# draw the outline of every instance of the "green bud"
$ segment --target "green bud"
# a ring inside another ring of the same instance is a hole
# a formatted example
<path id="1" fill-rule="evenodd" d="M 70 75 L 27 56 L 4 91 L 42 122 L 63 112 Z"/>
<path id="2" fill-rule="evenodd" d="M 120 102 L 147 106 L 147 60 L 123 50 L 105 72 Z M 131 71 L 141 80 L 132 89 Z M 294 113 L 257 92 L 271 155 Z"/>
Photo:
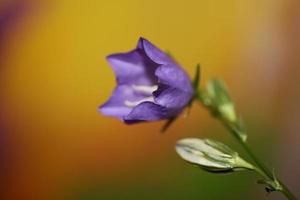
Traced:
<path id="1" fill-rule="evenodd" d="M 239 138 L 240 137 L 243 141 L 246 141 L 247 137 L 246 131 L 243 123 L 242 122 L 241 118 L 237 117 L 236 111 L 235 109 L 235 105 L 228 92 L 225 84 L 223 81 L 216 79 L 212 79 L 207 82 L 206 87 L 205 89 L 201 90 L 200 91 L 199 97 L 205 106 L 209 108 L 213 115 L 221 119 L 226 122 L 226 124 L 230 125 L 231 129 L 235 129 L 234 130 Z"/>
<path id="2" fill-rule="evenodd" d="M 253 170 L 254 168 L 252 165 L 240 157 L 239 157 L 238 153 L 234 151 L 224 144 L 210 139 L 185 138 L 177 142 L 176 146 L 176 150 L 180 157 L 189 162 L 197 165 L 206 170 L 210 172 L 229 172 L 246 169 Z"/>
<path id="3" fill-rule="evenodd" d="M 224 118 L 230 122 L 236 122 L 237 120 L 237 118 L 234 106 L 232 103 L 227 103 L 225 104 L 219 105 L 219 109 L 218 107 L 220 113 L 221 113 Z"/>
<path id="4" fill-rule="evenodd" d="M 208 97 L 210 100 L 211 104 L 210 106 L 224 118 L 228 121 L 232 122 L 236 122 L 237 118 L 235 109 L 234 104 L 228 93 L 227 89 L 225 85 L 222 81 L 217 79 L 212 79 L 214 80 L 209 80 L 207 83 L 207 87 L 206 89 Z"/>

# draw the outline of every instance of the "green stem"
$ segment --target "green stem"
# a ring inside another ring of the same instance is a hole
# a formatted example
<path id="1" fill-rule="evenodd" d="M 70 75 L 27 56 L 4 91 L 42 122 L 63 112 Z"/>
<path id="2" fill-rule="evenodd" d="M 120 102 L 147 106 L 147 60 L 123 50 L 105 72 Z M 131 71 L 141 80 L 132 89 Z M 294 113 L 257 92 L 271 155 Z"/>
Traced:
<path id="1" fill-rule="evenodd" d="M 282 186 L 282 190 L 281 191 L 288 199 L 293 200 L 297 200 L 297 199 L 292 192 L 288 189 L 286 185 L 285 185 L 279 180 L 280 185 Z"/>
<path id="2" fill-rule="evenodd" d="M 249 146 L 248 146 L 246 142 L 243 141 L 239 135 L 239 134 L 235 128 L 229 123 L 224 120 L 221 119 L 224 125 L 231 133 L 237 140 L 243 148 L 255 163 L 268 177 L 272 177 L 273 176 L 271 172 L 268 169 L 268 168 L 263 165 L 252 151 Z"/>
<path id="3" fill-rule="evenodd" d="M 237 130 L 224 120 L 221 119 L 224 125 L 232 134 L 237 140 L 243 148 L 245 151 L 254 162 L 257 165 L 259 174 L 263 176 L 264 178 L 268 178 L 269 180 L 274 181 L 274 177 L 272 172 L 263 164 L 253 152 L 246 142 L 244 142 L 239 136 L 239 132 L 238 134 Z M 289 200 L 298 200 L 283 182 L 277 179 L 278 182 L 281 187 L 280 188 L 278 191 L 282 192 Z"/>
<path id="4" fill-rule="evenodd" d="M 232 124 L 221 117 L 218 117 L 229 131 L 237 140 L 243 148 L 248 155 L 249 155 L 256 165 L 255 171 L 259 174 L 264 178 L 268 180 L 273 182 L 274 184 L 278 185 L 277 191 L 279 191 L 283 193 L 289 200 L 297 200 L 297 199 L 293 194 L 287 187 L 283 182 L 275 178 L 273 174 L 258 158 L 253 152 L 246 142 L 242 140 L 240 136 L 238 131 Z M 209 108 L 202 102 L 201 97 L 197 99 L 207 108 Z"/>

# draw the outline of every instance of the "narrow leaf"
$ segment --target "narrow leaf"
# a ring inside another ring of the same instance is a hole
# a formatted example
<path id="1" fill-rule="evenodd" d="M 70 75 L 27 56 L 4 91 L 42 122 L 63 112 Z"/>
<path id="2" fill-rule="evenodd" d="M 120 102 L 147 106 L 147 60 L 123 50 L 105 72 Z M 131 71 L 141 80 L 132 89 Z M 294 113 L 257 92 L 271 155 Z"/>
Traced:
<path id="1" fill-rule="evenodd" d="M 169 128 L 175 121 L 178 117 L 177 116 L 169 119 L 168 119 L 161 129 L 160 133 L 161 132 L 162 133 L 166 132 Z"/>
<path id="2" fill-rule="evenodd" d="M 199 87 L 200 82 L 201 68 L 200 64 L 197 64 L 196 67 L 195 73 L 194 77 L 193 82 L 194 91 L 197 92 Z"/>

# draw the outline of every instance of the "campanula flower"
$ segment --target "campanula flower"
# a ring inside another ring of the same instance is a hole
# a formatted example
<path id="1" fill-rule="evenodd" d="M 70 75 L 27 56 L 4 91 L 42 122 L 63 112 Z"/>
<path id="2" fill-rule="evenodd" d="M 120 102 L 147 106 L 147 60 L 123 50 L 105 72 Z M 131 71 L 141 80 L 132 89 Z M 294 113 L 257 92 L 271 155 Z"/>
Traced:
<path id="1" fill-rule="evenodd" d="M 177 116 L 188 105 L 192 98 L 194 93 L 192 84 L 190 79 L 186 72 L 168 55 L 144 38 L 140 38 L 135 49 L 126 53 L 119 53 L 110 55 L 106 58 L 113 69 L 116 76 L 117 85 L 112 94 L 109 100 L 100 107 L 100 112 L 105 115 L 117 117 L 127 123 L 133 123 L 141 121 L 155 121 L 163 119 L 169 119 Z"/>

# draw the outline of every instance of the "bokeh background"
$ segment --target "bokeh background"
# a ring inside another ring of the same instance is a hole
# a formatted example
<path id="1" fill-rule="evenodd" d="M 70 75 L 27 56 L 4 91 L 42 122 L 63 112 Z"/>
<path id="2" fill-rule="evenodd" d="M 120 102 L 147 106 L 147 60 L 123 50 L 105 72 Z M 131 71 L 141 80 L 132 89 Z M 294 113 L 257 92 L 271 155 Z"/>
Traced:
<path id="1" fill-rule="evenodd" d="M 176 155 L 173 144 L 182 137 L 209 137 L 223 141 L 236 149 L 240 148 L 217 121 L 213 119 L 201 106 L 195 105 L 187 118 L 181 118 L 163 136 L 159 131 L 164 122 L 148 123 L 128 126 L 113 118 L 104 117 L 96 110 L 110 95 L 115 83 L 114 75 L 104 57 L 110 53 L 127 51 L 134 48 L 139 37 L 143 36 L 161 48 L 170 51 L 192 77 L 196 63 L 202 63 L 202 85 L 208 78 L 219 77 L 226 81 L 248 128 L 250 144 L 264 161 L 286 182 L 294 193 L 300 196 L 300 137 L 299 110 L 300 92 L 299 88 L 300 70 L 300 4 L 298 0 L 212 0 L 208 1 L 200 0 L 151 0 L 91 0 L 87 1 L 67 0 L 0 0 L 0 191 L 0 199 L 7 200 L 94 200 L 103 199 L 108 200 L 155 199 L 159 200 L 176 199 L 284 199 L 281 195 L 273 193 L 267 196 L 262 186 L 255 184 L 256 179 L 253 174 L 241 173 L 222 175 L 210 174 L 187 164 Z"/>

